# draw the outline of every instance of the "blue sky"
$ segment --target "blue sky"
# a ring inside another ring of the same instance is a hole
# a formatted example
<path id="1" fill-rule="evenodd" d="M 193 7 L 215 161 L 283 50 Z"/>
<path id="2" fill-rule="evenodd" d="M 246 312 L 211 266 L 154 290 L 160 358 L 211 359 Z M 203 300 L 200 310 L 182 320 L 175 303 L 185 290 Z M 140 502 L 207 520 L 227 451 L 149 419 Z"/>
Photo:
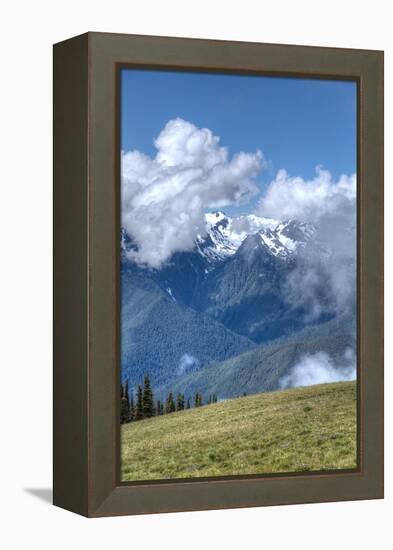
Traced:
<path id="1" fill-rule="evenodd" d="M 279 169 L 284 168 L 290 175 L 311 178 L 315 175 L 315 167 L 320 164 L 336 177 L 343 173 L 348 174 L 356 173 L 356 86 L 354 82 L 269 77 L 123 69 L 121 79 L 121 148 L 126 151 L 137 149 L 150 156 L 155 156 L 154 140 L 169 120 L 180 117 L 200 127 L 207 127 L 220 138 L 220 144 L 229 148 L 231 155 L 240 151 L 251 152 L 261 149 L 269 165 L 257 179 L 262 191 L 273 178 Z"/>

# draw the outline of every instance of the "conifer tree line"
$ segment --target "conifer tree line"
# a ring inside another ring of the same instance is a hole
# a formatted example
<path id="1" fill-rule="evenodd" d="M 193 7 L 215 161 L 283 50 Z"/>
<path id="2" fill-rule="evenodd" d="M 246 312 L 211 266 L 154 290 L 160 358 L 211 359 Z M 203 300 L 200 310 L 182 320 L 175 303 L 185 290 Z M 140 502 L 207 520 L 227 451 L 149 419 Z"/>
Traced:
<path id="1" fill-rule="evenodd" d="M 187 409 L 200 407 L 207 404 L 217 403 L 217 394 L 209 395 L 209 397 L 204 404 L 202 393 L 198 392 L 191 398 L 185 399 L 184 394 L 178 393 L 175 397 L 173 392 L 169 392 L 165 402 L 158 399 L 155 401 L 149 377 L 145 375 L 143 385 L 138 385 L 135 390 L 135 400 L 134 397 L 134 392 L 130 392 L 128 381 L 120 385 L 120 420 L 121 424 L 170 413 Z"/>

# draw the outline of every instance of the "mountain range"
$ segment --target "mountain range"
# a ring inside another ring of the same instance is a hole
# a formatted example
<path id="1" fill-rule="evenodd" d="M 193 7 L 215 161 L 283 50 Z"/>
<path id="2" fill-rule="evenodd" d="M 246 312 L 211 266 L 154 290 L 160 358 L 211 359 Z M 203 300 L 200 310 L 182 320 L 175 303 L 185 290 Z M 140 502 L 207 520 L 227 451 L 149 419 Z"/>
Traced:
<path id="1" fill-rule="evenodd" d="M 249 393 L 278 389 L 280 380 L 303 355 L 323 351 L 334 359 L 353 346 L 355 327 L 355 312 L 351 310 L 336 312 L 330 305 L 331 296 L 322 281 L 313 288 L 322 309 L 317 316 L 309 316 L 307 301 L 294 300 L 289 282 L 294 273 L 307 269 L 308 263 L 313 257 L 313 268 L 329 261 L 334 252 L 318 240 L 318 228 L 311 224 L 293 220 L 280 221 L 251 215 L 232 218 L 219 211 L 206 214 L 206 232 L 197 236 L 192 250 L 175 253 L 161 269 L 152 269 L 130 260 L 127 252 L 138 247 L 123 229 L 121 241 L 121 371 L 123 380 L 128 379 L 131 387 L 140 382 L 145 374 L 149 375 L 157 396 L 162 397 L 170 390 L 178 391 L 190 396 L 197 391 L 217 394 L 222 399 L 238 395 L 245 391 Z"/>

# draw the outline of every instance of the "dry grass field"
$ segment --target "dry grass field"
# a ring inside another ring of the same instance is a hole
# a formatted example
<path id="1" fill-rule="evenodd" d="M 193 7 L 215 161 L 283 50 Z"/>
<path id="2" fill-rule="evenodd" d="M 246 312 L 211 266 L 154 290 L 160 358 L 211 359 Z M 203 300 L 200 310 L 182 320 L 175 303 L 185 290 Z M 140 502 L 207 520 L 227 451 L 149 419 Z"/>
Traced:
<path id="1" fill-rule="evenodd" d="M 187 410 L 128 424 L 122 426 L 122 481 L 235 475 L 265 473 L 291 472 L 356 468 L 356 382 L 341 382 L 242 397 L 194 409 Z"/>

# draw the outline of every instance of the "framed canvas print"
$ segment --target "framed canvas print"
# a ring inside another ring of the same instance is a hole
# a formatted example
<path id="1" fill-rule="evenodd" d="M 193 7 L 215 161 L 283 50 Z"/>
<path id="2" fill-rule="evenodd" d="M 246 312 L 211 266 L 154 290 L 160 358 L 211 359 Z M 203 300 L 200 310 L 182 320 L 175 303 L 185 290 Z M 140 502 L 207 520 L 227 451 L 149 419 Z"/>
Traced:
<path id="1" fill-rule="evenodd" d="M 91 33 L 59 43 L 54 46 L 54 504 L 89 517 L 345 500 L 383 498 L 383 53 L 372 51 Z"/>

